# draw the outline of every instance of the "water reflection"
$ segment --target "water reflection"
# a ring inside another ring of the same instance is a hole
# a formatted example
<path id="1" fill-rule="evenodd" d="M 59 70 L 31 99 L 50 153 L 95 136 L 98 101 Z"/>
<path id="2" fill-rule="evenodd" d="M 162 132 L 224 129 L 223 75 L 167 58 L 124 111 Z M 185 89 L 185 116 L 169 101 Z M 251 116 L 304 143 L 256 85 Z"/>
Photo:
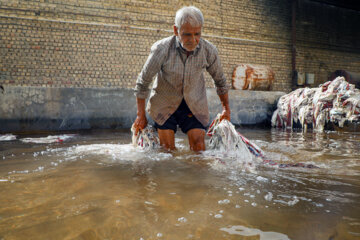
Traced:
<path id="1" fill-rule="evenodd" d="M 247 236 L 259 236 L 259 240 L 289 240 L 289 238 L 285 235 L 280 233 L 270 232 L 264 232 L 258 229 L 246 228 L 248 227 L 240 226 L 232 226 L 229 228 L 221 228 L 220 230 L 227 232 L 230 234 L 236 235 Z"/>

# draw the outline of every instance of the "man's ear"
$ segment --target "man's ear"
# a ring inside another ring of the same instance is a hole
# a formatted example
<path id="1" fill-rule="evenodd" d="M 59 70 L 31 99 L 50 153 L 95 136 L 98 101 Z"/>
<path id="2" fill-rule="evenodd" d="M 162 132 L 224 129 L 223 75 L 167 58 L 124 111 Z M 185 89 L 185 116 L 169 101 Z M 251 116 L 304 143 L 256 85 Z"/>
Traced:
<path id="1" fill-rule="evenodd" d="M 178 35 L 178 29 L 175 25 L 173 26 L 174 30 L 174 33 L 177 37 Z"/>

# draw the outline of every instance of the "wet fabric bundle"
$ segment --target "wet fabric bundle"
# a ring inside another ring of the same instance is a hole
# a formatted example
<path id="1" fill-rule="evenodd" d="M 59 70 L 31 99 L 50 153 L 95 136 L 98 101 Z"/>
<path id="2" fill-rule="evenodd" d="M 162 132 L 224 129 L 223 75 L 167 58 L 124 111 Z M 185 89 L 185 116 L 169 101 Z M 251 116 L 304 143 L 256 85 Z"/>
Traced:
<path id="1" fill-rule="evenodd" d="M 238 132 L 236 130 L 233 124 L 227 120 L 220 121 L 220 114 L 218 114 L 215 120 L 211 124 L 207 133 L 208 136 L 210 136 L 209 147 L 211 149 L 229 152 L 235 152 L 240 153 L 243 158 L 248 159 L 252 159 L 252 156 L 259 157 L 263 157 L 264 155 L 260 148 L 246 138 Z"/>
<path id="2" fill-rule="evenodd" d="M 225 152 L 232 152 L 243 159 L 247 159 L 247 164 L 257 163 L 261 163 L 282 168 L 294 167 L 307 168 L 316 168 L 318 167 L 312 164 L 298 163 L 281 163 L 267 158 L 264 153 L 260 148 L 237 131 L 232 123 L 226 120 L 220 121 L 220 114 L 218 114 L 216 118 L 212 123 L 209 128 L 207 135 L 210 136 L 209 148 L 215 150 L 219 150 Z"/>
<path id="3" fill-rule="evenodd" d="M 329 81 L 321 85 L 317 88 L 300 88 L 292 92 L 281 97 L 278 102 L 277 109 L 273 114 L 271 123 L 273 127 L 284 128 L 294 128 L 300 125 L 305 132 L 309 126 L 318 131 L 323 131 L 326 125 L 330 123 L 343 127 L 345 122 L 351 122 L 360 123 L 360 90 L 355 88 L 355 85 L 349 83 L 342 77 L 338 77 L 332 81 Z"/>
<path id="4" fill-rule="evenodd" d="M 133 145 L 145 150 L 147 150 L 154 149 L 160 146 L 160 142 L 156 132 L 154 128 L 150 126 L 147 126 L 147 127 L 139 131 L 137 135 L 135 135 L 135 129 L 133 128 L 131 128 L 132 134 L 132 141 Z"/>

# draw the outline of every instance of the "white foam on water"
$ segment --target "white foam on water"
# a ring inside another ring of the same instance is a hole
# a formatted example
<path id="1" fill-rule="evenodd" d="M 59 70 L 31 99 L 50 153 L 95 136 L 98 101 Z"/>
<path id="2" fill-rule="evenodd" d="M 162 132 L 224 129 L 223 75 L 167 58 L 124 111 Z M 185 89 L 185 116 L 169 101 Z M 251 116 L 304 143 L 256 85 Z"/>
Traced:
<path id="1" fill-rule="evenodd" d="M 9 141 L 16 140 L 16 135 L 11 134 L 7 134 L 1 135 L 0 133 L 0 141 Z"/>
<path id="2" fill-rule="evenodd" d="M 293 206 L 299 202 L 299 199 L 297 198 L 292 199 L 294 200 L 288 201 L 288 205 L 291 206 Z"/>
<path id="3" fill-rule="evenodd" d="M 70 139 L 75 137 L 77 135 L 75 134 L 65 134 L 61 135 L 50 135 L 46 137 L 34 138 L 24 138 L 19 140 L 25 143 L 34 143 L 43 144 L 54 143 L 58 142 L 59 143 Z"/>
<path id="4" fill-rule="evenodd" d="M 270 192 L 269 192 L 264 196 L 265 200 L 270 201 L 272 200 L 273 196 L 274 195 Z"/>
<path id="5" fill-rule="evenodd" d="M 31 172 L 28 170 L 17 171 L 13 170 L 15 171 L 8 172 L 9 175 L 14 174 L 28 174 Z"/>
<path id="6" fill-rule="evenodd" d="M 218 204 L 222 205 L 225 204 L 229 204 L 230 202 L 230 200 L 226 199 L 222 200 L 220 200 L 219 199 Z"/>
<path id="7" fill-rule="evenodd" d="M 155 150 L 153 151 L 148 151 L 135 147 L 131 144 L 92 144 L 88 145 L 81 145 L 72 147 L 67 149 L 67 153 L 65 154 L 69 157 L 74 156 L 82 157 L 80 156 L 98 155 L 102 155 L 108 157 L 102 160 L 109 160 L 113 162 L 130 161 L 138 161 L 149 160 L 158 161 L 170 159 L 172 158 L 172 154 L 159 152 Z"/>
<path id="8" fill-rule="evenodd" d="M 296 196 L 292 196 L 282 195 L 278 195 L 278 197 L 281 197 L 289 199 L 289 198 L 292 200 L 285 201 L 287 200 L 276 199 L 273 201 L 284 205 L 290 206 L 293 206 L 299 202 L 301 200 Z"/>
<path id="9" fill-rule="evenodd" d="M 187 222 L 187 219 L 185 217 L 181 217 L 177 219 L 178 221 L 183 223 Z"/>
<path id="10" fill-rule="evenodd" d="M 255 178 L 257 179 L 255 180 L 262 182 L 268 182 L 268 179 L 264 177 L 259 176 Z"/>
<path id="11" fill-rule="evenodd" d="M 278 152 L 285 153 L 291 155 L 296 155 L 297 153 L 297 149 L 290 145 L 286 142 L 282 141 L 272 142 L 267 142 L 259 140 L 259 141 L 255 142 L 262 148 L 267 149 L 272 149 L 270 150 L 274 152 Z"/>
<path id="12" fill-rule="evenodd" d="M 313 203 L 316 207 L 320 207 L 320 208 L 324 207 L 324 204 L 320 203 L 313 202 L 315 203 Z"/>
<path id="13" fill-rule="evenodd" d="M 219 171 L 227 171 L 231 170 L 244 171 L 256 173 L 256 167 L 262 162 L 261 159 L 243 152 L 238 150 L 230 150 L 226 151 L 220 150 L 214 150 L 209 149 L 201 153 L 204 159 L 209 161 L 209 165 L 210 165 L 212 169 Z"/>
<path id="14" fill-rule="evenodd" d="M 360 233 L 352 232 L 349 231 L 348 233 L 355 236 L 359 236 L 360 238 Z"/>
<path id="15" fill-rule="evenodd" d="M 184 141 L 184 139 L 179 138 L 175 138 L 175 143 L 177 150 L 181 151 L 185 151 L 189 149 L 188 143 L 187 145 Z"/>
<path id="16" fill-rule="evenodd" d="M 238 225 L 236 226 L 232 226 L 229 228 L 220 228 L 221 231 L 224 231 L 232 235 L 249 236 L 257 236 L 257 235 L 261 238 L 258 240 L 290 240 L 288 236 L 284 234 L 275 232 L 264 232 L 258 229 L 252 228 L 248 228 L 244 226 Z"/>

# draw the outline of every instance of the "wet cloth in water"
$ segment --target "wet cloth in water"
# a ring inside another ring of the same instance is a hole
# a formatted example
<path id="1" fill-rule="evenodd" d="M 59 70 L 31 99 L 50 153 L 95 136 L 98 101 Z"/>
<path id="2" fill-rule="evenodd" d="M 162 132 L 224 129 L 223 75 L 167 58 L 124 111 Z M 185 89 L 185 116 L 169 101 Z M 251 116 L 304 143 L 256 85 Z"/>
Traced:
<path id="1" fill-rule="evenodd" d="M 261 149 L 242 135 L 236 130 L 234 125 L 230 122 L 228 120 L 224 120 L 220 121 L 220 114 L 219 113 L 215 119 L 212 122 L 207 133 L 208 136 L 210 136 L 209 147 L 211 149 L 225 151 L 230 152 L 228 151 L 233 151 L 241 154 L 242 157 L 249 159 L 253 156 L 258 157 L 263 157 L 264 155 Z"/>
<path id="2" fill-rule="evenodd" d="M 267 158 L 262 150 L 255 144 L 249 140 L 237 131 L 232 123 L 226 120 L 220 121 L 220 113 L 211 124 L 207 133 L 208 136 L 210 136 L 209 149 L 219 150 L 225 152 L 231 152 L 235 153 L 235 156 L 241 156 L 241 159 L 245 160 L 246 163 L 250 164 L 254 163 L 255 164 L 262 163 L 268 165 L 275 166 L 281 168 L 295 167 L 308 168 L 317 168 L 314 164 L 296 163 L 280 163 L 271 159 Z"/>
<path id="3" fill-rule="evenodd" d="M 145 150 L 149 150 L 154 149 L 160 146 L 160 142 L 155 129 L 151 126 L 148 125 L 147 127 L 139 131 L 137 135 L 135 135 L 135 130 L 133 127 L 131 128 L 132 136 L 132 144 L 135 146 Z"/>

